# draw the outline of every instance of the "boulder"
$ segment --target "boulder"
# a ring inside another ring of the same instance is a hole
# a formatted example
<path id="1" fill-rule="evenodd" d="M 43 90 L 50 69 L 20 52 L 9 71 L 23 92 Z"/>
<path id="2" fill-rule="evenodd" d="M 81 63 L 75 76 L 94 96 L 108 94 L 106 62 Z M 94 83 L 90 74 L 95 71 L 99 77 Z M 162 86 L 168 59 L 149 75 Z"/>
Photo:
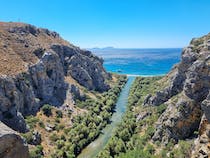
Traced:
<path id="1" fill-rule="evenodd" d="M 3 158 L 29 158 L 29 154 L 28 147 L 24 140 L 14 131 L 5 125 L 1 122 L 0 123 L 0 157 Z"/>
<path id="2" fill-rule="evenodd" d="M 33 131 L 32 142 L 29 144 L 36 145 L 40 145 L 41 143 L 41 134 L 37 131 Z"/>

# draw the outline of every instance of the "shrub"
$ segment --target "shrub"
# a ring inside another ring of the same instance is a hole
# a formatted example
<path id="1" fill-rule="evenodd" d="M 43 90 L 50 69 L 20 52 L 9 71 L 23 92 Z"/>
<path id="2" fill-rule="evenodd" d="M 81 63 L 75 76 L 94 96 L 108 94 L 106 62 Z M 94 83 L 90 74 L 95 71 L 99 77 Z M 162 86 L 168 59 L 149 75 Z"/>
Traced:
<path id="1" fill-rule="evenodd" d="M 45 104 L 41 109 L 45 115 L 49 117 L 50 116 L 52 115 L 52 106 L 48 104 Z"/>
<path id="2" fill-rule="evenodd" d="M 56 124 L 55 129 L 58 131 L 64 129 L 65 125 L 61 124 Z"/>
<path id="3" fill-rule="evenodd" d="M 38 123 L 40 127 L 45 128 L 45 126 L 43 122 L 42 121 L 38 121 L 40 122 Z"/>
<path id="4" fill-rule="evenodd" d="M 25 141 L 29 144 L 31 144 L 33 140 L 33 132 L 31 131 L 23 134 L 21 135 L 27 140 Z"/>
<path id="5" fill-rule="evenodd" d="M 152 146 L 154 145 L 148 144 L 146 148 L 146 151 L 151 154 L 153 155 L 155 152 L 155 148 Z"/>
<path id="6" fill-rule="evenodd" d="M 60 123 L 60 119 L 59 118 L 55 118 L 55 122 L 58 123 Z"/>
<path id="7" fill-rule="evenodd" d="M 174 149 L 172 153 L 171 154 L 172 157 L 177 158 L 186 158 L 191 156 L 191 151 L 192 143 L 194 142 L 190 141 L 186 141 L 182 140 L 177 144 L 179 144 L 178 148 Z"/>
<path id="8" fill-rule="evenodd" d="M 26 117 L 26 121 L 30 128 L 34 128 L 37 122 L 39 122 L 39 119 L 31 115 L 31 116 Z"/>
<path id="9" fill-rule="evenodd" d="M 54 133 L 50 135 L 50 140 L 53 142 L 55 142 L 59 139 L 58 136 Z"/>
<path id="10" fill-rule="evenodd" d="M 57 148 L 60 149 L 65 145 L 65 142 L 63 140 L 59 140 L 57 141 L 56 142 Z"/>
<path id="11" fill-rule="evenodd" d="M 59 118 L 63 118 L 63 114 L 61 110 L 57 110 L 56 113 L 56 117 Z"/>
<path id="12" fill-rule="evenodd" d="M 42 152 L 43 148 L 41 145 L 39 145 L 37 146 L 29 152 L 30 158 L 42 158 L 43 156 L 43 150 Z"/>
<path id="13" fill-rule="evenodd" d="M 158 115 L 160 115 L 166 110 L 167 106 L 168 105 L 162 104 L 158 106 L 157 107 L 157 111 Z"/>

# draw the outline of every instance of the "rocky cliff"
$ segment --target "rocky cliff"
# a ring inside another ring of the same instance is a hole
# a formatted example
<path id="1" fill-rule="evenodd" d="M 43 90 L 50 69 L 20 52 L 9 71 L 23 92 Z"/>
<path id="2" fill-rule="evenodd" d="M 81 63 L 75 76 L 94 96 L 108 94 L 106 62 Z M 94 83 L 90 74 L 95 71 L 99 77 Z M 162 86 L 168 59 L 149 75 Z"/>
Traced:
<path id="1" fill-rule="evenodd" d="M 56 106 L 61 106 L 66 98 L 67 92 L 72 92 L 71 84 L 64 79 L 69 76 L 75 80 L 81 85 L 85 87 L 89 90 L 104 91 L 110 88 L 106 82 L 110 77 L 103 67 L 103 60 L 95 56 L 90 52 L 74 46 L 61 38 L 58 33 L 50 31 L 46 29 L 37 28 L 31 25 L 20 23 L 7 23 L 1 22 L 0 25 L 0 120 L 13 129 L 22 132 L 28 131 L 23 116 L 35 113 L 43 104 L 47 103 Z"/>
<path id="2" fill-rule="evenodd" d="M 210 117 L 209 119 L 210 113 L 210 34 L 207 35 L 200 38 L 193 39 L 188 47 L 183 49 L 181 60 L 179 64 L 175 65 L 171 72 L 163 79 L 169 82 L 162 90 L 157 92 L 154 96 L 150 95 L 146 98 L 144 105 L 152 105 L 157 106 L 164 103 L 168 105 L 166 111 L 162 114 L 157 123 L 156 131 L 152 139 L 155 141 L 160 140 L 163 144 L 167 144 L 170 141 L 176 142 L 181 139 L 189 138 L 198 131 L 199 135 L 196 143 L 194 149 L 196 149 L 193 154 L 195 157 L 204 156 L 208 156 L 210 153 L 209 147 L 210 137 L 209 132 L 210 134 Z"/>
<path id="3" fill-rule="evenodd" d="M 28 148 L 26 143 L 23 140 L 16 132 L 9 128 L 1 122 L 0 123 L 0 157 L 3 158 L 29 158 Z"/>

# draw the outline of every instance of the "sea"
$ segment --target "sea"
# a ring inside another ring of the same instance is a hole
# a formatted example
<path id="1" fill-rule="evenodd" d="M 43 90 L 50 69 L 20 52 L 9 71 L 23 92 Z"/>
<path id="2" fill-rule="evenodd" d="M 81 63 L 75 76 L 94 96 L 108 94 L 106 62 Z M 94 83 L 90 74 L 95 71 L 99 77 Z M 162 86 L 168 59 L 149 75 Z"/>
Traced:
<path id="1" fill-rule="evenodd" d="M 91 51 L 96 55 L 103 58 L 104 59 L 104 63 L 103 64 L 105 68 L 108 72 L 110 72 L 129 75 L 134 76 L 151 76 L 164 75 L 168 73 L 170 71 L 174 64 L 178 63 L 180 60 L 182 49 L 180 48 L 172 48 L 150 49 L 128 49 L 108 48 L 95 48 L 91 49 L 88 49 Z"/>

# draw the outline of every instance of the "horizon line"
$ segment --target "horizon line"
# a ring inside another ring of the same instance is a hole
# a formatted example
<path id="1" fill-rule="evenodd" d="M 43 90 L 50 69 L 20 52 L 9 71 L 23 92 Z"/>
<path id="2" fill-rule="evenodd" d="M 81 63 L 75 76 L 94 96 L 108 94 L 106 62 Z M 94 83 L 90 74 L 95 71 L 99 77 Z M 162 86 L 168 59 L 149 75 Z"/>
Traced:
<path id="1" fill-rule="evenodd" d="M 185 46 L 181 47 L 98 47 L 84 48 L 82 49 L 183 49 Z"/>

